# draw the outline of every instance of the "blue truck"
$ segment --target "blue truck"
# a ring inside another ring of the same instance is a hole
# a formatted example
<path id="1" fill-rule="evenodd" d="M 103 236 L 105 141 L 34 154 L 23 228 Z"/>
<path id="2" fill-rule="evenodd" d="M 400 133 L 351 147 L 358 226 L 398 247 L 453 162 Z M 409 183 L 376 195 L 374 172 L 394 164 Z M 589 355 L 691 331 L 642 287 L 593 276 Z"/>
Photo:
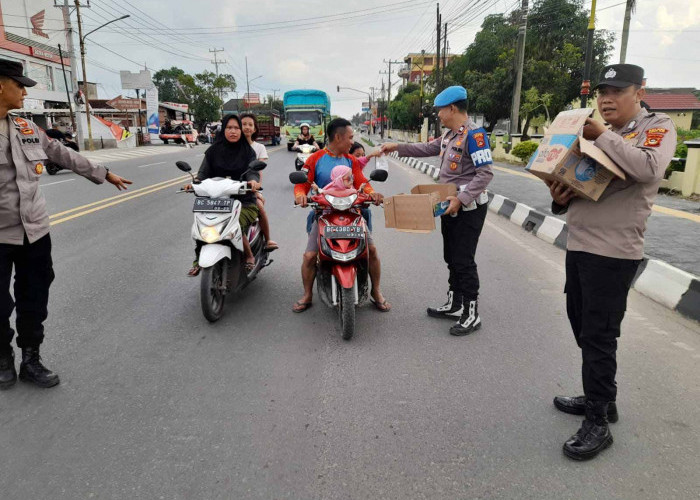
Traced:
<path id="1" fill-rule="evenodd" d="M 320 90 L 305 89 L 286 91 L 283 98 L 285 121 L 283 137 L 287 142 L 287 149 L 290 151 L 300 132 L 300 124 L 309 123 L 311 133 L 322 148 L 325 144 L 325 127 L 330 118 L 330 99 L 327 93 Z"/>

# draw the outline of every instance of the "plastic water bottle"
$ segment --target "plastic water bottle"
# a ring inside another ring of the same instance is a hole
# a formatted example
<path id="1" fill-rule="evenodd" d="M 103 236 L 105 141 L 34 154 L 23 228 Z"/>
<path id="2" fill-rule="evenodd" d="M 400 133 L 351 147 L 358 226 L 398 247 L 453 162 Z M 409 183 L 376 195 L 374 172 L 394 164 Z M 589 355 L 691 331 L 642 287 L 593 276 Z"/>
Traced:
<path id="1" fill-rule="evenodd" d="M 379 169 L 388 171 L 388 161 L 386 155 L 382 154 L 381 156 L 376 157 L 376 168 Z"/>

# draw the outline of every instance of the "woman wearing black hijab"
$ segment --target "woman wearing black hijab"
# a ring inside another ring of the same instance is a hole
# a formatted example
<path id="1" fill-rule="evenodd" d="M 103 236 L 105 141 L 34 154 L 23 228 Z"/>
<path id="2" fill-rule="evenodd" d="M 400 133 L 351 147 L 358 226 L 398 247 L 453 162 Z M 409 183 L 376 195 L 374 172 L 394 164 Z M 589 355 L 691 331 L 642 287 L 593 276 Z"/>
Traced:
<path id="1" fill-rule="evenodd" d="M 195 179 L 199 181 L 216 177 L 229 177 L 234 180 L 246 180 L 252 190 L 257 191 L 261 186 L 259 173 L 255 171 L 249 171 L 243 179 L 241 177 L 248 169 L 248 165 L 256 158 L 256 154 L 243 135 L 241 120 L 237 115 L 229 114 L 222 121 L 221 128 L 212 146 L 208 148 Z M 240 199 L 242 206 L 239 222 L 241 226 L 246 264 L 248 270 L 256 264 L 246 235 L 248 227 L 256 220 L 258 213 L 255 194 L 251 193 Z M 202 242 L 197 242 L 196 253 L 196 258 L 188 274 L 190 276 L 197 276 L 201 269 L 198 264 L 198 257 Z M 192 189 L 189 183 L 184 189 Z"/>

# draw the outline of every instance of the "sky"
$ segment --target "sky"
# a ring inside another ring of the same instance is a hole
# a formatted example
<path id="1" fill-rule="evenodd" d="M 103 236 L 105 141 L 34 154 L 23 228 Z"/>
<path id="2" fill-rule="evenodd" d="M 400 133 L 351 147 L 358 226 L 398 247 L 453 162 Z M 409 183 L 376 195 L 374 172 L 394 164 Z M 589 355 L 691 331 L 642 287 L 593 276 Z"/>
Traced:
<path id="1" fill-rule="evenodd" d="M 365 92 L 388 84 L 385 60 L 402 61 L 408 52 L 435 51 L 436 2 L 424 0 L 354 0 L 350 2 L 331 0 L 147 0 L 90 0 L 91 9 L 83 9 L 86 30 L 125 14 L 132 17 L 101 29 L 87 38 L 88 80 L 99 82 L 99 98 L 135 94 L 121 89 L 118 70 L 138 71 L 145 65 L 154 72 L 159 69 L 177 66 L 190 73 L 215 70 L 213 49 L 224 49 L 215 56 L 226 61 L 218 71 L 233 74 L 238 83 L 239 98 L 245 91 L 245 60 L 247 55 L 250 91 L 265 95 L 298 88 L 314 88 L 326 91 L 332 99 L 332 113 L 349 118 L 359 111 L 367 95 L 349 90 L 336 91 L 336 86 L 349 87 Z M 648 87 L 700 87 L 700 1 L 668 0 L 664 3 L 638 0 L 637 11 L 633 14 L 626 61 L 645 67 Z M 473 41 L 485 14 L 508 12 L 517 6 L 518 0 L 442 0 L 443 23 L 447 20 L 450 53 L 461 53 Z M 622 0 L 598 0 L 596 28 L 614 30 L 617 38 L 611 62 L 617 62 L 625 7 Z M 392 86 L 394 95 L 401 79 L 396 74 L 399 65 L 392 65 Z M 590 10 L 590 0 L 584 0 L 584 7 Z"/>

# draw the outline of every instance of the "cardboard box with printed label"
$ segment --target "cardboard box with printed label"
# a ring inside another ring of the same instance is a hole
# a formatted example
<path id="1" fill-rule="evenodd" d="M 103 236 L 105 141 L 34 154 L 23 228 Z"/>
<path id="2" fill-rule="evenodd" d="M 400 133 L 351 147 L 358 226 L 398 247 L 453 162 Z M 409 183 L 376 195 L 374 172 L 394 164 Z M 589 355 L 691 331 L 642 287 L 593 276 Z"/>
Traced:
<path id="1" fill-rule="evenodd" d="M 562 182 L 576 192 L 579 196 L 596 202 L 610 182 L 616 177 L 625 179 L 625 174 L 605 153 L 580 135 L 586 120 L 594 111 L 590 108 L 567 110 L 557 115 L 526 167 L 527 171 L 542 179 Z"/>
<path id="2" fill-rule="evenodd" d="M 384 199 L 385 227 L 407 232 L 428 233 L 435 229 L 435 210 L 437 205 L 449 196 L 456 196 L 457 188 L 455 184 L 430 184 L 426 185 L 416 185 L 411 190 L 411 194 L 399 194 Z"/>

